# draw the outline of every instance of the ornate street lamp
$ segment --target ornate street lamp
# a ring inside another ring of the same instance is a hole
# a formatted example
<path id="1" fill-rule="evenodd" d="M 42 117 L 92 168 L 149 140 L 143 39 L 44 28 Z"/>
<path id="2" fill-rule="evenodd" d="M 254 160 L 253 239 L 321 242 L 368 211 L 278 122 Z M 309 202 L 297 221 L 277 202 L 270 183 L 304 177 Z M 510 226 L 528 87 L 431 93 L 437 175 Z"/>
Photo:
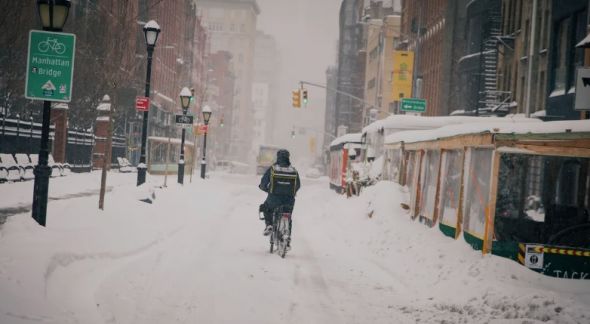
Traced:
<path id="1" fill-rule="evenodd" d="M 147 47 L 147 67 L 145 89 L 145 97 L 150 98 L 150 89 L 151 69 L 153 52 L 155 47 L 158 36 L 161 30 L 158 24 L 153 20 L 146 23 L 143 29 Z M 143 119 L 140 158 L 138 168 L 137 187 L 144 183 L 145 184 L 147 167 L 146 164 L 146 145 L 147 139 L 148 117 L 149 110 L 143 112 Z"/>
<path id="2" fill-rule="evenodd" d="M 46 218 L 48 195 L 49 177 L 50 179 L 51 169 L 48 165 L 49 147 L 49 137 L 51 113 L 51 101 L 44 100 L 43 109 L 43 116 L 40 148 L 38 164 L 33 171 L 35 176 L 32 211 L 32 217 L 42 226 L 46 226 Z M 71 4 L 69 0 L 37 0 L 37 7 L 40 19 L 44 30 L 61 32 L 66 22 Z"/>
<path id="3" fill-rule="evenodd" d="M 206 128 L 206 130 L 204 136 L 203 147 L 203 151 L 201 165 L 201 178 L 205 180 L 206 168 L 206 147 L 208 130 L 208 126 L 210 118 L 212 114 L 212 112 L 211 108 L 207 105 L 203 107 L 202 112 L 203 118 Z"/>
<path id="4" fill-rule="evenodd" d="M 69 11 L 71 4 L 69 0 L 37 0 L 37 5 L 38 11 L 42 25 L 44 30 L 53 31 L 62 31 L 68 17 Z"/>
<path id="5" fill-rule="evenodd" d="M 178 183 L 183 184 L 185 164 L 184 155 L 185 132 L 187 132 L 183 126 L 182 130 L 182 134 L 180 152 L 180 157 L 178 167 Z M 186 116 L 189 105 L 191 100 L 192 94 L 190 90 L 185 86 L 180 93 L 180 99 L 183 112 L 183 116 Z"/>

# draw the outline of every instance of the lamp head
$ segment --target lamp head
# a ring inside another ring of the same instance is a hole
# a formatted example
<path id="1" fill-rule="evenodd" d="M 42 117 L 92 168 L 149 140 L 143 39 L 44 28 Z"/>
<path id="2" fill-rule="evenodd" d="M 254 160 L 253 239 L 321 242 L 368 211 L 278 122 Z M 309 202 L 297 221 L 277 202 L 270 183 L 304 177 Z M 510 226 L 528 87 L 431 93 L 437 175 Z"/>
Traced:
<path id="1" fill-rule="evenodd" d="M 159 25 L 158 25 L 156 21 L 152 20 L 149 21 L 149 22 L 145 24 L 143 29 L 147 46 L 150 47 L 155 47 L 158 37 L 159 34 L 161 30 Z"/>
<path id="2" fill-rule="evenodd" d="M 205 124 L 208 125 L 210 118 L 212 114 L 212 112 L 211 108 L 207 105 L 205 105 L 202 110 L 203 118 Z"/>
<path id="3" fill-rule="evenodd" d="M 71 4 L 70 0 L 37 0 L 37 7 L 40 19 L 44 30 L 55 31 L 61 31 L 67 20 Z"/>
<path id="4" fill-rule="evenodd" d="M 180 93 L 181 106 L 182 106 L 183 111 L 185 111 L 188 109 L 192 95 L 191 91 L 186 87 L 183 87 Z"/>

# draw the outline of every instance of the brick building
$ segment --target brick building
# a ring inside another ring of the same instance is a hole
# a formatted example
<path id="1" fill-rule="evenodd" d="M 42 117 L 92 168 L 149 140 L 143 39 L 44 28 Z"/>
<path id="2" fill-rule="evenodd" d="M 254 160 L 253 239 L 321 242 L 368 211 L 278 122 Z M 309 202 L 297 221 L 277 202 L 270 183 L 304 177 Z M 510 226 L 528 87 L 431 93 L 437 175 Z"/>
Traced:
<path id="1" fill-rule="evenodd" d="M 453 50 L 459 39 L 457 29 L 464 26 L 457 26 L 457 13 L 458 1 L 442 0 L 423 0 L 419 1 L 402 1 L 402 11 L 401 34 L 405 45 L 399 48 L 415 52 L 414 76 L 415 80 L 414 92 L 413 96 L 427 99 L 427 110 L 424 115 L 434 116 L 447 115 L 452 111 L 449 102 L 449 96 L 451 92 L 454 76 L 453 72 L 457 63 L 457 53 Z"/>

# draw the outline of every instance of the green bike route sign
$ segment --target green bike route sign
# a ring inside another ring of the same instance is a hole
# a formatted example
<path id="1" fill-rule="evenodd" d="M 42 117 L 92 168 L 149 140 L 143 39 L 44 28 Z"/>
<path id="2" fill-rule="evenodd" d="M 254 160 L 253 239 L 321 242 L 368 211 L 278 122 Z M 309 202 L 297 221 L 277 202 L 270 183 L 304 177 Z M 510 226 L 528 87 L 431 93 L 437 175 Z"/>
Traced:
<path id="1" fill-rule="evenodd" d="M 74 66 L 75 44 L 76 38 L 74 34 L 49 32 L 36 30 L 31 30 L 29 36 L 29 46 L 28 51 L 25 95 L 26 99 L 65 102 L 71 102 Z"/>
<path id="2" fill-rule="evenodd" d="M 424 99 L 410 98 L 403 98 L 401 102 L 401 109 L 402 111 L 411 112 L 419 112 L 421 113 L 426 111 L 426 100 Z"/>

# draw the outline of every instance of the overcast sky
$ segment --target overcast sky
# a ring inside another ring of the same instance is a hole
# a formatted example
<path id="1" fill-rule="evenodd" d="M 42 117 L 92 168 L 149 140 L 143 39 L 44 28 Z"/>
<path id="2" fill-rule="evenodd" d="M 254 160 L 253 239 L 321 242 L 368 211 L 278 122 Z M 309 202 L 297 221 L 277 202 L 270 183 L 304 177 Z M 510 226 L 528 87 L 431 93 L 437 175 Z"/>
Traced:
<path id="1" fill-rule="evenodd" d="M 276 129 L 277 144 L 288 147 L 300 156 L 309 153 L 309 137 L 316 135 L 320 147 L 323 134 L 310 132 L 293 140 L 290 136 L 292 126 L 303 126 L 323 131 L 324 125 L 325 90 L 308 87 L 310 103 L 307 108 L 298 110 L 291 107 L 291 90 L 297 88 L 299 80 L 310 81 L 325 84 L 325 72 L 328 66 L 335 65 L 338 34 L 338 27 L 339 9 L 341 0 L 257 0 L 261 8 L 261 13 L 258 17 L 258 29 L 275 37 L 281 52 L 281 101 L 277 110 L 281 119 Z"/>

